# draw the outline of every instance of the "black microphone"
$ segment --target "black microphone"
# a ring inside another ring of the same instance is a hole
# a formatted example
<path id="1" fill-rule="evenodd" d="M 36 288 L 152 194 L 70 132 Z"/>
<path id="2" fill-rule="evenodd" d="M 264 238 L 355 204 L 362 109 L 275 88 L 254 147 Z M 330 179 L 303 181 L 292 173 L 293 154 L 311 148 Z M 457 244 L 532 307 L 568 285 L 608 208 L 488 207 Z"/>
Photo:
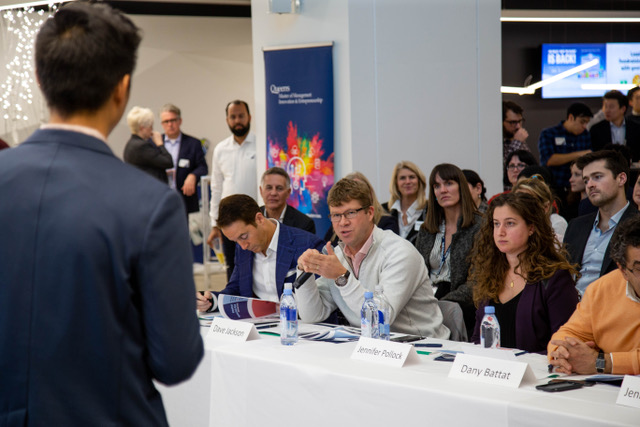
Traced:
<path id="1" fill-rule="evenodd" d="M 308 272 L 304 272 L 293 282 L 293 286 L 296 290 L 297 289 L 303 285 L 313 274 L 314 273 Z M 322 250 L 322 254 L 327 255 L 328 253 L 325 245 Z"/>

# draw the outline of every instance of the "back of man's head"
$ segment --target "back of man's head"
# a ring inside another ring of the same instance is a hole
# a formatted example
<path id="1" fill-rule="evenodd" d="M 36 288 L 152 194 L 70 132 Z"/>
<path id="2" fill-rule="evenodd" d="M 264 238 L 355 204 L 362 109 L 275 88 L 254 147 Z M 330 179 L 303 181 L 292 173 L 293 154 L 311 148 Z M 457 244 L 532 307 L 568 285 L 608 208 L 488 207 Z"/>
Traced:
<path id="1" fill-rule="evenodd" d="M 567 110 L 567 119 L 571 114 L 574 118 L 585 117 L 593 117 L 593 114 L 590 109 L 586 104 L 577 102 L 579 103 L 574 103 L 569 106 Z"/>
<path id="2" fill-rule="evenodd" d="M 218 212 L 217 226 L 221 228 L 226 227 L 239 220 L 243 221 L 246 224 L 256 226 L 256 214 L 260 213 L 259 207 L 256 201 L 248 195 L 241 194 L 237 194 L 221 199 Z"/>
<path id="3" fill-rule="evenodd" d="M 634 215 L 634 216 L 618 224 L 611 239 L 611 248 L 610 253 L 611 259 L 623 267 L 627 267 L 626 252 L 629 246 L 630 247 L 640 248 L 640 215 Z"/>
<path id="4" fill-rule="evenodd" d="M 523 108 L 519 106 L 519 105 L 512 101 L 503 101 L 502 108 L 503 116 L 503 120 L 506 120 L 507 112 L 510 111 L 518 115 L 523 115 Z"/>
<path id="5" fill-rule="evenodd" d="M 615 177 L 624 172 L 629 177 L 629 163 L 620 152 L 613 150 L 600 150 L 602 151 L 591 152 L 577 159 L 576 165 L 581 171 L 588 165 L 596 161 L 605 160 L 605 168 L 611 171 Z"/>
<path id="6" fill-rule="evenodd" d="M 603 98 L 606 100 L 615 100 L 617 101 L 620 108 L 624 107 L 627 108 L 628 106 L 628 98 L 618 90 L 613 90 L 606 92 Z"/>
<path id="7" fill-rule="evenodd" d="M 37 77 L 42 91 L 49 107 L 64 118 L 78 112 L 94 112 L 104 105 L 117 85 L 126 74 L 131 75 L 135 67 L 137 49 L 141 40 L 138 28 L 126 17 L 121 13 L 104 4 L 91 4 L 80 2 L 74 2 L 64 6 L 51 18 L 45 21 L 38 34 L 35 45 L 35 60 Z"/>
<path id="8" fill-rule="evenodd" d="M 329 207 L 336 207 L 354 200 L 359 201 L 362 207 L 367 207 L 372 206 L 372 199 L 370 190 L 365 183 L 353 179 L 343 178 L 334 185 L 329 192 L 327 200 Z"/>

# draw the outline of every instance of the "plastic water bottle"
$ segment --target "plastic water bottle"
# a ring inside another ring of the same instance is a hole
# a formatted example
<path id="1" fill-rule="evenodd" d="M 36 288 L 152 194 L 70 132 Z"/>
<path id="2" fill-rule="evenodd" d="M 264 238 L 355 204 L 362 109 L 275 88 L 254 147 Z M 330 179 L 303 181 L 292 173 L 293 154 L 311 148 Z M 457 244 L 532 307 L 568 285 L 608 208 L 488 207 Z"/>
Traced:
<path id="1" fill-rule="evenodd" d="M 361 336 L 371 338 L 379 338 L 379 321 L 378 308 L 373 300 L 373 292 L 365 292 L 364 296 L 365 298 L 361 311 Z"/>
<path id="2" fill-rule="evenodd" d="M 480 328 L 481 346 L 485 348 L 500 348 L 500 327 L 497 319 L 495 315 L 495 307 L 491 306 L 485 306 L 484 310 L 485 314 L 482 320 Z"/>
<path id="3" fill-rule="evenodd" d="M 376 305 L 378 310 L 379 338 L 385 340 L 390 340 L 390 305 L 387 299 L 384 294 L 382 285 L 377 285 L 375 289 L 373 300 Z"/>
<path id="4" fill-rule="evenodd" d="M 285 288 L 280 301 L 280 337 L 282 345 L 292 345 L 298 342 L 298 330 L 297 307 L 296 302 L 292 293 L 291 283 L 286 283 Z"/>

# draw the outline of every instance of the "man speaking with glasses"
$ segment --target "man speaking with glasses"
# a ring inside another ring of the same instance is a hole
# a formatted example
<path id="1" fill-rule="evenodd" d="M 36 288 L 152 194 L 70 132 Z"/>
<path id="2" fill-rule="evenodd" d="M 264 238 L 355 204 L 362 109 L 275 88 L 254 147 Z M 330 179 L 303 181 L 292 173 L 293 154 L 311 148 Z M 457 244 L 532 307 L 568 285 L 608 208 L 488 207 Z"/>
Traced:
<path id="1" fill-rule="evenodd" d="M 442 324 L 443 317 L 433 293 L 429 275 L 422 257 L 412 244 L 391 231 L 379 229 L 373 222 L 374 210 L 369 189 L 364 183 L 346 178 L 337 182 L 329 192 L 328 199 L 331 220 L 340 243 L 334 250 L 328 242 L 325 255 L 314 249 L 306 250 L 298 260 L 298 269 L 321 276 L 317 279 L 312 275 L 296 291 L 299 313 L 304 322 L 321 322 L 338 307 L 352 326 L 360 326 L 360 311 L 363 304 L 365 291 L 374 291 L 377 285 L 381 285 L 391 307 L 390 323 L 391 331 L 417 335 L 425 337 L 448 338 L 451 332 Z"/>
<path id="2" fill-rule="evenodd" d="M 551 364 L 555 366 L 557 372 L 569 374 L 640 374 L 640 216 L 635 216 L 620 224 L 616 229 L 611 239 L 611 256 L 618 268 L 602 277 L 589 286 L 571 318 L 553 335 L 548 347 L 548 356 Z"/>
<path id="3" fill-rule="evenodd" d="M 161 123 L 165 133 L 163 137 L 165 147 L 172 157 L 174 168 L 167 170 L 169 185 L 182 195 L 187 213 L 199 211 L 199 202 L 196 188 L 201 176 L 207 175 L 208 169 L 200 141 L 194 137 L 181 133 L 180 127 L 182 122 L 180 109 L 173 104 L 167 104 L 162 107 L 160 115 Z"/>

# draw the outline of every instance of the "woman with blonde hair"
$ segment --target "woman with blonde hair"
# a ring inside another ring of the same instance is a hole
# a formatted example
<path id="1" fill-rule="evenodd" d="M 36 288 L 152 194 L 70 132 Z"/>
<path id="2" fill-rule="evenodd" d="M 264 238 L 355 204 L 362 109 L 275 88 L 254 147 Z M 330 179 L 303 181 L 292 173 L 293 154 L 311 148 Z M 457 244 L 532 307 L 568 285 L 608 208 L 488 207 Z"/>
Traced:
<path id="1" fill-rule="evenodd" d="M 536 174 L 528 178 L 521 178 L 517 181 L 512 190 L 514 192 L 520 192 L 529 194 L 535 197 L 543 207 L 549 218 L 559 244 L 563 241 L 564 235 L 568 225 L 567 221 L 561 216 L 554 212 L 554 197 L 550 188 L 545 182 L 544 178 L 540 174 Z"/>
<path id="2" fill-rule="evenodd" d="M 154 117 L 152 110 L 143 107 L 135 106 L 130 111 L 127 116 L 127 122 L 130 128 L 132 134 L 124 149 L 123 158 L 125 162 L 133 165 L 155 177 L 164 183 L 168 183 L 166 169 L 173 169 L 173 161 L 171 155 L 164 146 L 162 138 L 159 132 L 153 131 Z"/>
<path id="3" fill-rule="evenodd" d="M 482 216 L 477 210 L 464 174 L 456 165 L 446 163 L 435 166 L 429 177 L 429 195 L 426 218 L 418 233 L 416 247 L 423 257 L 429 272 L 436 298 L 456 302 L 461 306 L 469 336 L 474 323 L 475 309 L 472 298 L 472 292 L 467 280 L 469 267 L 468 256 L 473 245 L 475 235 L 482 221 Z"/>
<path id="4" fill-rule="evenodd" d="M 424 174 L 417 165 L 409 161 L 402 161 L 394 167 L 390 184 L 390 198 L 388 202 L 382 205 L 398 223 L 399 235 L 414 244 L 418 233 L 419 228 L 425 218 L 426 198 L 426 178 Z"/>
<path id="5" fill-rule="evenodd" d="M 472 254 L 470 280 L 473 284 L 473 299 L 478 308 L 472 342 L 480 343 L 480 326 L 485 306 L 494 306 L 500 329 L 502 347 L 516 348 L 532 352 L 546 353 L 547 344 L 554 332 L 570 318 L 579 300 L 573 277 L 579 274 L 575 266 L 568 263 L 566 251 L 557 247 L 547 214 L 538 200 L 532 195 L 520 192 L 512 192 L 497 197 L 489 206 L 487 217 L 477 235 Z"/>

